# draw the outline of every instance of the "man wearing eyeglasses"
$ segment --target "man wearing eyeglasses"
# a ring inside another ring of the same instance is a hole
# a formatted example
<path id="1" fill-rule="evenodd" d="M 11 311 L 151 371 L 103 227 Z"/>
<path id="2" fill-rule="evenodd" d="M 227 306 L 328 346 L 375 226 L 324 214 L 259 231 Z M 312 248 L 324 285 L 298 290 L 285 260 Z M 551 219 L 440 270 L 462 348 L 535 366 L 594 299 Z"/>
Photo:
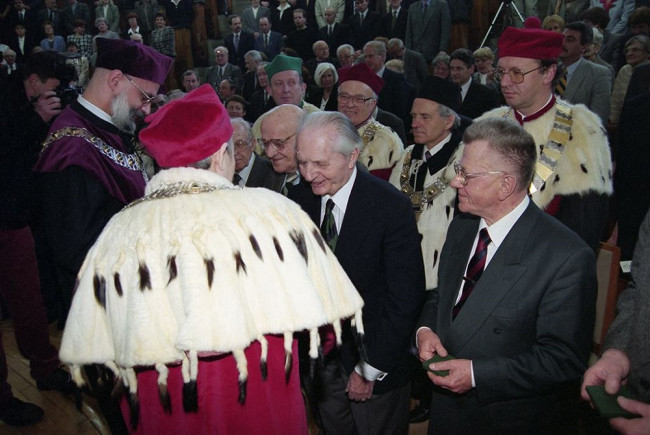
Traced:
<path id="1" fill-rule="evenodd" d="M 500 84 L 503 95 L 508 105 L 486 113 L 481 118 L 504 117 L 516 120 L 532 135 L 537 145 L 538 156 L 533 183 L 530 188 L 531 198 L 540 207 L 557 218 L 583 238 L 596 251 L 606 224 L 609 197 L 612 193 L 612 165 L 606 134 L 598 117 L 582 105 L 572 105 L 555 97 L 553 93 L 556 83 L 557 60 L 562 48 L 563 35 L 537 29 L 523 29 L 507 28 L 499 40 L 499 62 L 493 75 Z"/>
<path id="2" fill-rule="evenodd" d="M 235 173 L 233 179 L 233 184 L 241 186 L 254 187 L 263 187 L 278 192 L 280 191 L 285 178 L 283 174 L 274 173 L 273 167 L 270 161 L 254 153 L 255 143 L 250 124 L 241 118 L 232 118 L 230 122 L 233 128 L 233 135 L 235 166 Z"/>
<path id="3" fill-rule="evenodd" d="M 280 54 L 273 59 L 273 61 L 264 67 L 268 77 L 267 91 L 271 97 L 275 105 L 291 104 L 297 106 L 306 113 L 309 113 L 320 110 L 317 107 L 303 100 L 305 93 L 306 85 L 303 81 L 302 72 L 302 59 Z M 256 139 L 261 139 L 261 135 L 260 128 L 262 121 L 266 115 L 262 114 L 256 121 L 253 126 L 253 133 Z M 257 151 L 261 154 L 261 148 Z"/>
<path id="4" fill-rule="evenodd" d="M 282 182 L 279 191 L 286 196 L 292 188 L 300 183 L 301 178 L 298 170 L 295 147 L 296 133 L 304 113 L 298 106 L 286 104 L 274 108 L 263 117 L 261 123 L 261 138 L 257 139 L 261 150 L 271 162 L 274 172 L 282 176 Z"/>
<path id="5" fill-rule="evenodd" d="M 377 104 L 377 97 L 384 84 L 383 80 L 370 69 L 367 64 L 363 63 L 339 70 L 338 111 L 342 113 L 354 124 L 362 138 L 363 146 L 358 157 L 358 161 L 368 168 L 370 173 L 388 181 L 392 169 L 401 156 L 403 146 L 400 138 L 393 130 L 377 122 L 372 116 Z"/>
<path id="6" fill-rule="evenodd" d="M 76 275 L 88 250 L 110 218 L 127 204 L 143 195 L 146 179 L 139 157 L 134 152 L 135 117 L 150 114 L 151 105 L 174 60 L 142 44 L 127 40 L 98 38 L 96 69 L 83 94 L 74 102 L 64 109 L 52 125 L 35 168 L 36 198 L 39 204 L 36 240 L 40 264 L 50 280 L 47 284 L 56 290 L 59 320 L 63 326 L 69 308 Z M 110 414 L 106 416 L 114 431 L 120 428 L 112 426 Z M 119 413 L 116 420 L 120 424 Z"/>
<path id="7" fill-rule="evenodd" d="M 580 237 L 543 211 L 528 198 L 528 189 L 534 174 L 537 146 L 532 136 L 511 119 L 487 118 L 474 123 L 463 133 L 464 148 L 450 184 L 458 192 L 458 206 L 461 212 L 450 224 L 440 260 L 437 288 L 432 291 L 422 310 L 416 334 L 419 357 L 424 362 L 436 357 L 452 357 L 446 361 L 427 362 L 428 376 L 434 385 L 428 433 L 456 434 L 481 432 L 495 434 L 576 434 L 579 383 L 589 355 L 594 317 L 597 287 L 594 253 Z"/>

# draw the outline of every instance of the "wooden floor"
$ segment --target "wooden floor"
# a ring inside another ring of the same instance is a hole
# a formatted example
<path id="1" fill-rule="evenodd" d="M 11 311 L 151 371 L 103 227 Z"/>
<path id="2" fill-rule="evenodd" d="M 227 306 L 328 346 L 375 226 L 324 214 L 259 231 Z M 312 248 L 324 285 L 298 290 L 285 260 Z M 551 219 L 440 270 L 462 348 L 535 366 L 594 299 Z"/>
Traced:
<path id="1" fill-rule="evenodd" d="M 92 397 L 84 395 L 82 408 L 81 412 L 76 409 L 72 395 L 64 395 L 58 392 L 38 390 L 35 382 L 29 374 L 29 361 L 19 353 L 14 334 L 13 325 L 10 320 L 0 321 L 0 326 L 8 368 L 8 382 L 12 387 L 13 395 L 21 400 L 36 404 L 45 410 L 44 420 L 35 425 L 22 427 L 13 427 L 5 425 L 0 420 L 0 434 L 6 435 L 31 434 L 66 435 L 111 434 L 99 412 L 97 406 Z M 62 332 L 56 329 L 56 322 L 50 326 L 51 342 L 58 348 L 60 344 Z"/>
<path id="2" fill-rule="evenodd" d="M 83 435 L 96 434 L 109 435 L 110 432 L 93 398 L 87 395 L 83 395 L 83 403 L 81 412 L 76 409 L 72 395 L 64 395 L 57 392 L 38 390 L 35 382 L 29 374 L 29 362 L 19 352 L 14 335 L 13 325 L 10 320 L 0 321 L 0 328 L 8 365 L 8 381 L 12 387 L 13 395 L 22 400 L 36 404 L 45 410 L 45 415 L 43 421 L 35 425 L 22 427 L 10 427 L 0 421 L 0 434 L 5 435 L 34 434 L 63 435 Z M 409 435 L 424 435 L 427 431 L 427 423 L 410 424 Z M 50 327 L 51 342 L 58 348 L 60 344 L 62 332 L 57 330 L 55 322 Z M 310 424 L 310 435 L 317 435 L 314 425 Z"/>

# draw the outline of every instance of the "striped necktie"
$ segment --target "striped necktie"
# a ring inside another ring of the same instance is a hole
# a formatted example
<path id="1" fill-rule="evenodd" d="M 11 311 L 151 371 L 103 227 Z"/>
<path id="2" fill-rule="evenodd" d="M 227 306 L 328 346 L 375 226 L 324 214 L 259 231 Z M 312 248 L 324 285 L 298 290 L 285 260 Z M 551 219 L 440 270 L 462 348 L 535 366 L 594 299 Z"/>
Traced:
<path id="1" fill-rule="evenodd" d="M 481 276 L 485 266 L 487 255 L 487 248 L 491 241 L 487 228 L 483 228 L 479 233 L 479 239 L 474 254 L 470 260 L 467 269 L 466 277 L 463 277 L 464 283 L 460 299 L 453 308 L 452 314 L 452 318 L 454 320 L 470 295 L 477 282 Z"/>
<path id="2" fill-rule="evenodd" d="M 558 96 L 563 97 L 565 93 L 567 84 L 567 74 L 566 70 L 565 70 L 562 75 L 559 79 L 557 84 L 555 88 L 555 90 Z"/>

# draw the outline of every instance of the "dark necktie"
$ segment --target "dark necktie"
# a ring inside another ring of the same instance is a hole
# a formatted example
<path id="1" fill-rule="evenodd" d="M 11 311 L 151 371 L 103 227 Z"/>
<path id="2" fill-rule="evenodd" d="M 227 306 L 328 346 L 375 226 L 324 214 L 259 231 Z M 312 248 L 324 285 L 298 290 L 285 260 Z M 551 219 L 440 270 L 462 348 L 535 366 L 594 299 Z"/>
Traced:
<path id="1" fill-rule="evenodd" d="M 298 175 L 299 174 L 295 173 L 290 175 L 288 173 L 286 177 L 285 178 L 285 182 L 281 190 L 281 192 L 284 196 L 288 196 L 289 188 L 290 185 L 294 185 L 296 182 L 297 177 L 298 179 Z"/>
<path id="2" fill-rule="evenodd" d="M 267 46 L 268 48 L 269 38 L 268 34 L 265 34 L 264 37 L 264 47 L 267 48 Z"/>
<path id="3" fill-rule="evenodd" d="M 364 18 L 364 14 L 362 13 L 359 14 L 360 18 L 360 25 L 364 24 L 363 23 Z"/>
<path id="4" fill-rule="evenodd" d="M 235 48 L 235 51 L 238 51 L 239 37 L 239 35 L 237 34 L 234 35 L 233 44 Z"/>
<path id="5" fill-rule="evenodd" d="M 238 186 L 242 178 L 239 174 L 235 172 L 233 178 L 233 184 L 236 186 Z"/>
<path id="6" fill-rule="evenodd" d="M 425 153 L 425 162 L 429 160 L 432 156 L 431 152 L 428 149 Z"/>
<path id="7" fill-rule="evenodd" d="M 422 14 L 424 15 L 426 13 L 428 6 L 428 2 L 424 0 L 422 0 Z"/>
<path id="8" fill-rule="evenodd" d="M 216 83 L 217 89 L 219 87 L 223 78 L 223 71 L 222 67 L 219 66 L 218 68 L 217 79 Z"/>
<path id="9" fill-rule="evenodd" d="M 326 242 L 333 252 L 335 250 L 338 237 L 338 234 L 335 219 L 333 213 L 334 203 L 331 198 L 327 201 L 323 219 L 320 230 L 323 237 Z"/>
<path id="10" fill-rule="evenodd" d="M 555 90 L 558 96 L 563 97 L 566 89 L 567 81 L 567 74 L 566 70 L 565 70 L 559 79 L 557 84 L 555 88 Z"/>
<path id="11" fill-rule="evenodd" d="M 330 25 L 328 25 L 328 36 L 331 36 L 332 30 L 332 26 Z"/>
<path id="12" fill-rule="evenodd" d="M 465 282 L 463 286 L 461 296 L 457 304 L 453 307 L 452 316 L 452 320 L 456 318 L 457 315 L 470 295 L 477 282 L 481 276 L 484 269 L 487 256 L 487 248 L 491 241 L 487 228 L 483 228 L 479 233 L 479 239 L 474 254 L 470 260 L 467 269 L 467 274 L 463 278 Z"/>

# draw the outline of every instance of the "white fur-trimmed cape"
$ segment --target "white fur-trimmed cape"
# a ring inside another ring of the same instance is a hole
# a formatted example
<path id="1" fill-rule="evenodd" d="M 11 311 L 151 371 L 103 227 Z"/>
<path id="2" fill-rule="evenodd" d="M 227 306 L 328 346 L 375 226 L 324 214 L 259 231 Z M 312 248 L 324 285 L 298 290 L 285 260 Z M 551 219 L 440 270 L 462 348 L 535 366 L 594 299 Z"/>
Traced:
<path id="1" fill-rule="evenodd" d="M 564 103 L 571 107 L 572 124 L 569 141 L 564 147 L 564 153 L 558 163 L 554 173 L 546 184 L 546 188 L 542 191 L 536 191 L 532 196 L 532 200 L 539 206 L 543 208 L 551 202 L 556 195 L 586 194 L 594 192 L 611 195 L 613 191 L 612 177 L 613 173 L 610 151 L 606 132 L 599 118 L 585 106 L 581 104 Z M 537 119 L 524 123 L 524 129 L 534 138 L 539 154 L 539 146 L 546 144 L 554 122 L 556 110 L 552 109 Z M 507 117 L 514 120 L 513 110 L 506 105 L 483 114 L 476 120 L 494 117 Z"/>
<path id="2" fill-rule="evenodd" d="M 177 168 L 163 171 L 152 179 L 145 190 L 147 195 L 180 182 L 215 186 L 217 190 L 144 201 L 126 208 L 111 219 L 87 256 L 78 275 L 78 283 L 62 340 L 60 359 L 73 367 L 76 382 L 81 383 L 79 365 L 98 363 L 118 371 L 134 393 L 132 369 L 136 366 L 156 366 L 164 376 L 164 364 L 182 361 L 189 377 L 196 380 L 195 359 L 202 352 L 233 352 L 244 380 L 246 369 L 242 351 L 254 340 L 263 341 L 263 334 L 284 334 L 287 341 L 293 332 L 306 329 L 312 331 L 311 356 L 316 357 L 318 341 L 317 327 L 333 323 L 338 334 L 341 320 L 353 316 L 358 329 L 362 333 L 361 312 L 363 301 L 310 218 L 293 202 L 266 189 L 235 188 L 229 181 L 212 172 L 190 168 Z"/>

